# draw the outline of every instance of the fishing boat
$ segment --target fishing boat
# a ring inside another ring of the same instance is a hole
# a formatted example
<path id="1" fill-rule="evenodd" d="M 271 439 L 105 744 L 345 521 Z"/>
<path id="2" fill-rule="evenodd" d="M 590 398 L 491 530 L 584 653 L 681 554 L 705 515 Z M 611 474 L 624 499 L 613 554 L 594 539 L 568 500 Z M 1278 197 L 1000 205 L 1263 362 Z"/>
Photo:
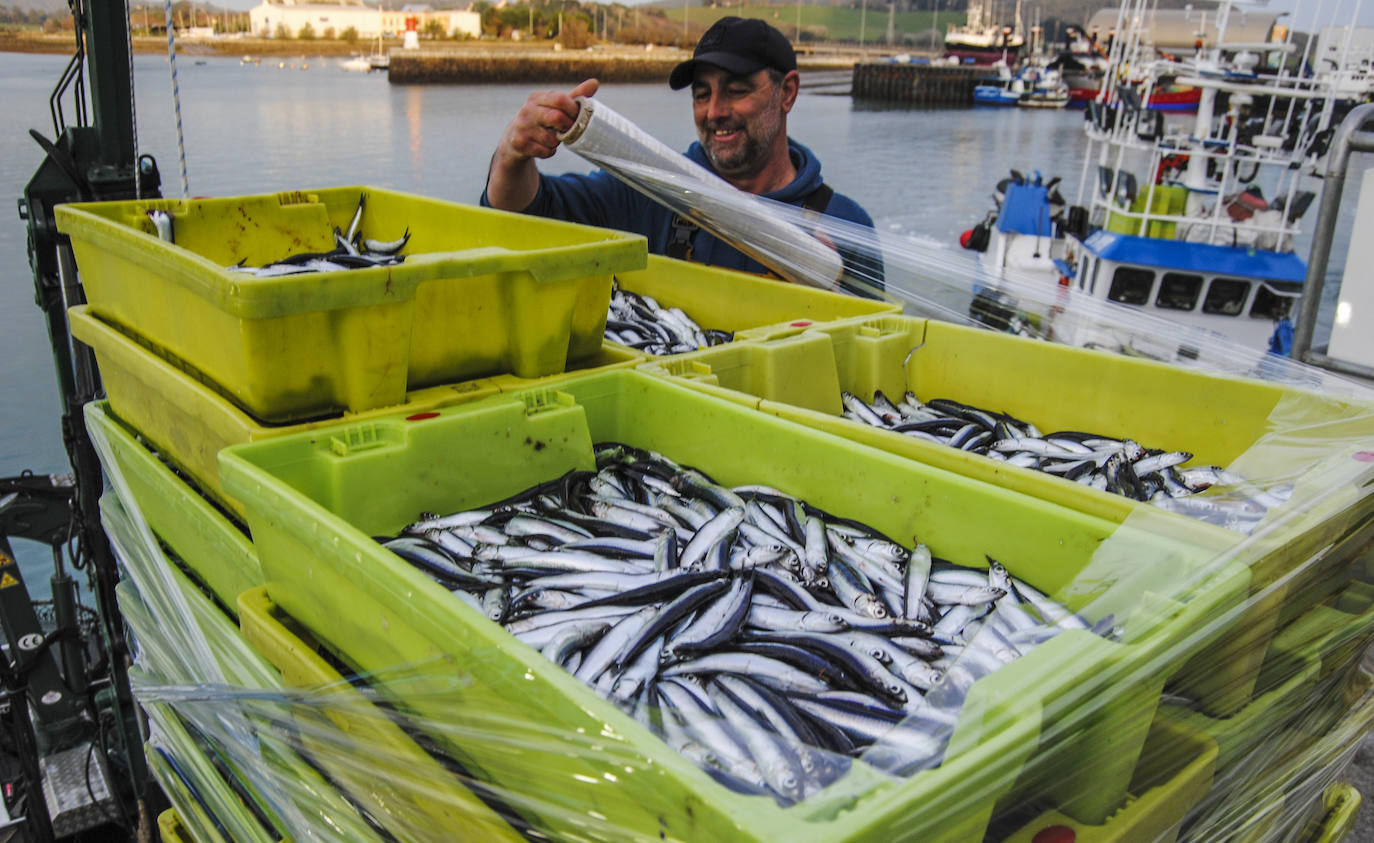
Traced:
<path id="1" fill-rule="evenodd" d="M 998 75 L 988 77 L 975 87 L 973 93 L 973 101 L 975 105 L 1015 106 L 1027 89 L 1024 81 L 1019 74 L 1013 74 L 1005 62 L 999 62 L 994 66 Z"/>
<path id="2" fill-rule="evenodd" d="M 1034 108 L 1064 108 L 1069 102 L 1069 87 L 1062 79 L 1058 71 L 1046 68 L 1029 67 L 1022 71 L 1028 87 L 1019 97 L 1016 104 L 1021 107 Z"/>
<path id="3" fill-rule="evenodd" d="M 999 61 L 1012 63 L 1025 45 L 1025 37 L 1022 24 L 1020 0 L 1016 2 L 1012 25 L 1004 25 L 998 22 L 994 12 L 992 0 L 974 0 L 968 4 L 966 22 L 962 25 L 951 24 L 944 38 L 945 56 L 970 64 L 992 64 Z"/>
<path id="4" fill-rule="evenodd" d="M 372 71 L 372 66 L 370 61 L 366 56 L 356 55 L 346 60 L 340 62 L 340 67 L 344 70 L 352 72 L 361 72 L 366 73 Z"/>
<path id="5" fill-rule="evenodd" d="M 1321 187 L 1314 174 L 1332 127 L 1345 106 L 1334 74 L 1308 76 L 1297 71 L 1301 58 L 1286 32 L 1269 28 L 1262 39 L 1238 43 L 1228 34 L 1234 11 L 1229 1 L 1196 14 L 1195 29 L 1211 34 L 1200 49 L 1185 57 L 1151 47 L 1146 4 L 1128 1 L 1120 14 L 1102 89 L 1087 104 L 1085 127 L 1088 143 L 1074 204 L 1063 202 L 1058 181 L 1015 175 L 1002 181 L 996 206 L 968 243 L 986 242 L 982 264 L 999 273 L 1028 273 L 1044 283 L 1067 286 L 1097 299 L 1152 311 L 1175 323 L 1226 336 L 1251 347 L 1285 351 L 1302 291 L 1307 264 L 1293 249 L 1302 219 Z M 1195 110 L 1195 115 L 1165 114 L 1182 108 Z"/>

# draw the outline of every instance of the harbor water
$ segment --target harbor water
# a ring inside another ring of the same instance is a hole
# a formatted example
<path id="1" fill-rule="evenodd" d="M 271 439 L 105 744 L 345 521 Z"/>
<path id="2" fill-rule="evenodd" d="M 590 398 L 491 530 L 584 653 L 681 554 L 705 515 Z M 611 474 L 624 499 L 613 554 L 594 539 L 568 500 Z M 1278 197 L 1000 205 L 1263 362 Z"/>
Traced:
<path id="1" fill-rule="evenodd" d="M 384 75 L 345 72 L 338 58 L 274 58 L 247 65 L 238 59 L 178 57 L 177 67 L 190 196 L 221 196 L 351 184 L 373 185 L 475 204 L 484 185 L 487 161 L 506 124 L 530 92 L 531 85 L 392 86 Z M 823 87 L 808 77 L 789 122 L 790 134 L 819 155 L 826 182 L 866 206 L 879 228 L 947 249 L 992 207 L 991 189 L 1011 169 L 1064 177 L 1063 193 L 1072 201 L 1076 194 L 1085 143 L 1079 111 L 962 108 L 918 110 L 869 106 L 847 97 L 847 75 L 832 76 Z M 0 329 L 5 400 L 0 408 L 0 472 L 9 477 L 26 469 L 41 473 L 68 471 L 58 426 L 59 400 L 44 323 L 33 301 L 33 284 L 26 257 L 26 225 L 14 215 L 0 227 Z M 28 132 L 31 128 L 53 137 L 48 95 L 68 60 L 66 56 L 0 54 L 1 100 L 8 128 L 0 136 L 0 192 L 17 199 L 43 157 Z M 171 73 L 165 56 L 139 55 L 135 60 L 138 150 L 158 159 L 165 197 L 182 195 Z M 653 84 L 604 85 L 598 97 L 671 147 L 684 148 L 694 137 L 689 94 Z M 45 549 L 17 549 L 35 595 L 44 594 L 50 559 Z M 1339 278 L 1355 200 L 1353 175 L 1331 265 Z M 548 172 L 591 169 L 579 157 L 563 151 L 543 165 Z M 69 99 L 64 106 L 68 120 L 75 113 Z"/>

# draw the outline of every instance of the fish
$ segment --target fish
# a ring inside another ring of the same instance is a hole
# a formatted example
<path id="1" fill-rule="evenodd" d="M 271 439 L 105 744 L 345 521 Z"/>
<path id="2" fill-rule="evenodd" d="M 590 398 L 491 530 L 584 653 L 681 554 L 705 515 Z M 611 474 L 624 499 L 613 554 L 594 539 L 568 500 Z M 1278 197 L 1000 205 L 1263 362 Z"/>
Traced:
<path id="1" fill-rule="evenodd" d="M 840 392 L 845 418 L 930 442 L 975 453 L 1016 466 L 1054 475 L 1097 489 L 1148 503 L 1246 534 L 1252 532 L 1267 511 L 1288 502 L 1287 487 L 1261 488 L 1218 466 L 1186 468 L 1184 464 L 1193 459 L 1191 451 L 1150 449 L 1131 439 L 1071 430 L 1042 433 L 1033 423 L 947 399 L 932 399 L 924 404 L 910 391 L 895 403 L 876 390 L 871 404 L 852 392 Z M 1207 504 L 1192 506 L 1177 504 L 1177 499 L 1206 491 L 1217 485 L 1230 489 L 1224 499 L 1209 497 Z"/>
<path id="2" fill-rule="evenodd" d="M 401 238 L 386 241 L 363 238 L 361 230 L 366 194 L 362 193 L 346 232 L 335 226 L 327 233 L 335 247 L 327 252 L 306 252 L 293 254 L 257 267 L 247 266 L 244 260 L 226 267 L 228 271 L 244 273 L 264 278 L 310 273 L 344 271 L 402 264 L 405 258 L 401 251 L 410 241 L 410 230 L 408 226 Z M 171 240 L 171 223 L 168 216 L 165 238 Z M 154 222 L 161 236 L 162 228 L 155 217 Z"/>
<path id="3" fill-rule="evenodd" d="M 945 686 L 965 687 L 1069 628 L 1110 636 L 1115 629 L 1107 618 L 1093 624 L 990 558 L 987 568 L 964 567 L 939 559 L 923 544 L 902 545 L 860 521 L 827 512 L 772 486 L 745 483 L 727 488 L 695 468 L 621 442 L 595 445 L 596 471 L 572 472 L 481 508 L 448 514 L 420 513 L 396 535 L 377 540 L 451 593 L 464 612 L 477 612 L 611 702 L 727 787 L 790 805 L 824 789 L 845 773 L 852 758 L 870 758 L 901 775 L 938 762 L 958 713 L 934 708 L 924 695 Z M 909 400 L 882 402 L 881 413 L 908 417 Z M 959 405 L 961 430 L 981 413 Z M 1014 427 L 1006 417 L 982 413 L 1004 429 Z"/>
<path id="4" fill-rule="evenodd" d="M 621 288 L 618 279 L 613 284 L 605 331 L 606 339 L 657 356 L 687 352 L 730 342 L 734 339 L 734 332 L 703 328 L 680 308 L 664 308 L 650 296 L 642 296 Z"/>

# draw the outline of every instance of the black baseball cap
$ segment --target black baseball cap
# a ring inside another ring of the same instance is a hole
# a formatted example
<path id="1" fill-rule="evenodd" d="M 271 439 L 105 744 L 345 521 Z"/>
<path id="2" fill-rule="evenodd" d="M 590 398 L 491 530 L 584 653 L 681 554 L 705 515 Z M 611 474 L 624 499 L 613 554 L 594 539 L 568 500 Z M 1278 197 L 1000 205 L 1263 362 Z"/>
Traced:
<path id="1" fill-rule="evenodd" d="M 691 84 L 697 64 L 706 64 L 720 67 L 733 74 L 750 74 L 765 68 L 772 68 L 785 73 L 797 69 L 795 51 L 787 39 L 779 30 L 762 20 L 727 16 L 716 21 L 702 36 L 695 48 L 693 58 L 676 66 L 670 74 L 669 84 L 672 89 L 679 90 Z"/>

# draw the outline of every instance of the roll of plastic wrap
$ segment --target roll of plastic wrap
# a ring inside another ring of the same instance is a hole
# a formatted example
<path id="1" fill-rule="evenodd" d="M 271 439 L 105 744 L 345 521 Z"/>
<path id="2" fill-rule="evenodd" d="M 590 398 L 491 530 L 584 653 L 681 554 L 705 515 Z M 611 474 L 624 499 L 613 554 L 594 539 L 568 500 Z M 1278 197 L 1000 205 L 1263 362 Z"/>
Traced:
<path id="1" fill-rule="evenodd" d="M 661 204 L 687 217 L 791 281 L 833 290 L 844 268 L 838 253 L 793 223 L 779 218 L 762 198 L 740 190 L 659 141 L 607 106 L 592 99 L 578 98 L 581 108 L 576 123 L 560 138 L 565 146 Z"/>

